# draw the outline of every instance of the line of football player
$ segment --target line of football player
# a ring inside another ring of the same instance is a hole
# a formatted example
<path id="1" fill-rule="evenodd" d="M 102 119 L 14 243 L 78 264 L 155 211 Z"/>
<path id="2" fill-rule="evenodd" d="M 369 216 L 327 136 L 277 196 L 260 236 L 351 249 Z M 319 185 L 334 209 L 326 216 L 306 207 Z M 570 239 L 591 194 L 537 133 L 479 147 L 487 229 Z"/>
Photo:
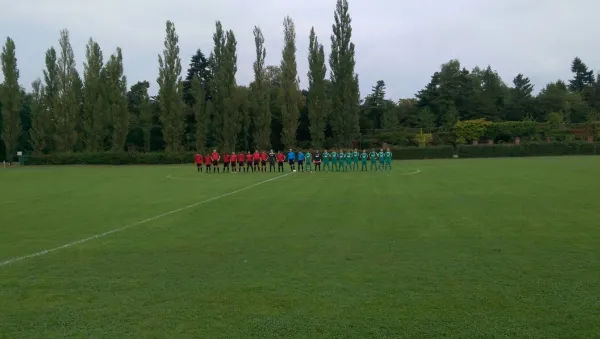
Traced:
<path id="1" fill-rule="evenodd" d="M 292 171 L 343 171 L 358 171 L 360 166 L 360 171 L 378 170 L 391 170 L 392 154 L 389 148 L 385 152 L 382 148 L 378 153 L 373 149 L 368 153 L 365 149 L 360 153 L 357 149 L 351 150 L 330 151 L 326 150 L 322 153 L 320 151 L 294 152 L 291 148 L 285 156 L 280 150 L 276 153 L 272 150 L 268 153 L 264 151 L 229 153 L 221 154 L 215 150 L 210 154 L 205 155 L 195 154 L 195 162 L 198 172 L 221 172 L 221 163 L 224 173 L 230 172 L 234 173 L 241 172 L 267 172 L 267 164 L 270 172 L 284 172 L 284 162 L 288 163 Z"/>

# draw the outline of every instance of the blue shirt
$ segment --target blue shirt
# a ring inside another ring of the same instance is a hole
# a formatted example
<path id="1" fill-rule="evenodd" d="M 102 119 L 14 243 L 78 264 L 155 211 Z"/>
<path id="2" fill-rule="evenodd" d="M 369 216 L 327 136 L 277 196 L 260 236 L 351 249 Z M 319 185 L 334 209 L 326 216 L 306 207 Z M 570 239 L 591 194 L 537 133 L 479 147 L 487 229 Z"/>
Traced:
<path id="1" fill-rule="evenodd" d="M 298 161 L 303 161 L 305 156 L 304 153 L 300 152 L 298 154 Z"/>
<path id="2" fill-rule="evenodd" d="M 290 160 L 295 160 L 295 153 L 293 152 L 289 152 L 287 156 L 287 159 Z"/>

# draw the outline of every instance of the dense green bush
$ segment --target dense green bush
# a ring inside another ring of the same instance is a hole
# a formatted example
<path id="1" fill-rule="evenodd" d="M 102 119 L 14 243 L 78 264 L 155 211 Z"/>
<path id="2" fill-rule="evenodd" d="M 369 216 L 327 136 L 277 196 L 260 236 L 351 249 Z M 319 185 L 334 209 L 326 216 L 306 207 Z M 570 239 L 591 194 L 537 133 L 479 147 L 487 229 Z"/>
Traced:
<path id="1" fill-rule="evenodd" d="M 477 158 L 500 157 L 515 157 L 538 156 L 582 155 L 591 155 L 600 154 L 600 143 L 593 143 L 577 141 L 572 142 L 536 142 L 526 143 L 518 145 L 512 144 L 480 145 L 460 145 L 457 149 L 457 153 L 460 158 Z"/>
<path id="2" fill-rule="evenodd" d="M 533 121 L 509 121 L 505 122 L 495 122 L 488 125 L 485 132 L 484 137 L 486 139 L 497 141 L 512 142 L 517 137 L 531 139 L 536 135 L 536 129 L 537 123 Z"/>
<path id="3" fill-rule="evenodd" d="M 27 158 L 26 165 L 69 165 L 76 164 L 99 165 L 117 165 L 140 164 L 173 164 L 192 163 L 194 160 L 194 152 L 174 153 L 153 152 L 151 153 L 125 152 L 104 152 L 100 153 L 75 153 L 53 154 L 37 156 L 31 156 Z"/>

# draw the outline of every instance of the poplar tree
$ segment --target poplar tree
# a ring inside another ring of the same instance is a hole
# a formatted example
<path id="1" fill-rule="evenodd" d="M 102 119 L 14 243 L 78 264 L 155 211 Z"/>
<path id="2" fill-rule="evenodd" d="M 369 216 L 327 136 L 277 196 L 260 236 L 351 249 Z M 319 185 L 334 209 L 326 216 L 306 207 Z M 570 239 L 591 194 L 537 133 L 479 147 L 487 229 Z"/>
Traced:
<path id="1" fill-rule="evenodd" d="M 201 81 L 197 76 L 193 76 L 191 83 L 191 90 L 190 92 L 193 103 L 192 109 L 195 117 L 196 124 L 195 129 L 196 147 L 196 151 L 201 152 L 205 150 L 207 138 L 209 118 L 207 115 L 206 106 L 204 86 Z"/>
<path id="2" fill-rule="evenodd" d="M 270 149 L 271 122 L 270 101 L 270 95 L 268 79 L 266 77 L 265 62 L 266 54 L 266 50 L 264 46 L 264 37 L 260 28 L 255 25 L 254 32 L 254 36 L 256 51 L 256 60 L 254 63 L 254 81 L 251 88 L 251 93 L 253 100 L 252 104 L 253 112 L 252 116 L 254 125 L 254 142 L 256 146 L 261 149 Z"/>
<path id="3" fill-rule="evenodd" d="M 166 146 L 166 151 L 177 151 L 181 149 L 181 140 L 183 136 L 185 127 L 183 111 L 184 105 L 182 97 L 183 89 L 181 60 L 179 54 L 180 50 L 178 44 L 179 39 L 174 25 L 171 21 L 167 21 L 166 26 L 166 38 L 165 36 L 163 55 L 158 55 L 159 65 L 159 76 L 157 80 L 159 88 L 159 98 L 160 120 L 162 124 L 163 136 Z"/>
<path id="4" fill-rule="evenodd" d="M 326 66 L 323 45 L 319 43 L 313 26 L 310 31 L 309 44 L 309 53 L 308 57 L 309 65 L 308 80 L 309 84 L 308 97 L 308 104 L 309 126 L 311 139 L 311 143 L 314 148 L 322 148 L 325 137 L 324 133 L 326 125 L 326 107 L 325 86 Z"/>
<path id="5" fill-rule="evenodd" d="M 213 94 L 210 107 L 212 109 L 214 130 L 217 143 L 222 144 L 224 139 L 223 134 L 223 119 L 225 108 L 225 102 L 227 97 L 225 81 L 226 76 L 225 75 L 224 58 L 227 56 L 224 55 L 225 43 L 225 34 L 220 21 L 217 21 L 215 33 L 213 35 L 214 48 L 209 58 L 209 62 L 211 63 L 214 73 L 213 80 Z"/>
<path id="6" fill-rule="evenodd" d="M 296 52 L 296 44 L 295 42 L 296 36 L 294 23 L 288 15 L 284 20 L 284 47 L 282 53 L 281 69 L 282 75 L 281 84 L 279 92 L 279 103 L 281 108 L 282 128 L 281 138 L 285 148 L 294 148 L 296 144 L 296 135 L 299 122 L 299 107 L 303 100 L 299 87 L 299 81 L 297 73 Z"/>
<path id="7" fill-rule="evenodd" d="M 239 101 L 236 96 L 236 82 L 235 78 L 237 71 L 237 42 L 234 34 L 232 30 L 228 30 L 226 34 L 226 42 L 224 50 L 225 59 L 224 57 L 222 65 L 225 71 L 224 85 L 226 96 L 223 118 L 223 143 L 224 149 L 228 152 L 234 150 L 237 143 L 237 137 L 241 130 L 241 116 L 239 110 Z"/>
<path id="8" fill-rule="evenodd" d="M 48 142 L 48 127 L 50 124 L 49 114 L 45 106 L 45 99 L 46 97 L 45 88 L 40 79 L 36 79 L 32 84 L 31 124 L 31 127 L 29 131 L 30 143 L 33 153 L 38 155 L 47 151 L 49 145 Z"/>
<path id="9" fill-rule="evenodd" d="M 96 152 L 102 150 L 103 144 L 104 130 L 107 124 L 105 113 L 107 108 L 104 104 L 104 99 L 102 91 L 103 81 L 102 77 L 103 61 L 103 55 L 99 45 L 91 37 L 86 47 L 86 61 L 84 64 L 84 103 L 83 112 L 84 146 L 87 151 Z"/>
<path id="10" fill-rule="evenodd" d="M 60 50 L 60 56 L 57 62 L 57 90 L 54 102 L 53 113 L 54 130 L 53 133 L 57 152 L 69 152 L 73 151 L 77 142 L 77 121 L 79 117 L 79 105 L 75 91 L 75 82 L 78 75 L 76 71 L 75 64 L 74 55 L 70 40 L 69 32 L 66 29 L 61 31 L 59 40 Z"/>
<path id="11" fill-rule="evenodd" d="M 53 139 L 51 136 L 54 130 L 54 124 L 51 122 L 55 115 L 54 113 L 58 104 L 58 70 L 56 50 L 52 47 L 46 51 L 45 58 L 45 64 L 46 68 L 43 72 L 43 81 L 44 93 L 43 102 L 44 110 L 48 116 L 48 123 L 46 126 L 46 133 L 48 136 L 47 142 L 48 140 L 50 150 L 53 150 Z"/>
<path id="12" fill-rule="evenodd" d="M 16 155 L 16 150 L 22 131 L 22 127 L 20 115 L 21 105 L 21 98 L 20 87 L 18 82 L 19 78 L 19 71 L 17 65 L 17 60 L 15 52 L 15 42 L 8 36 L 5 44 L 0 55 L 2 70 L 4 76 L 4 80 L 0 89 L 0 100 L 2 103 L 2 139 L 5 145 L 6 155 L 9 161 Z"/>
<path id="13" fill-rule="evenodd" d="M 217 142 L 226 152 L 234 150 L 237 143 L 237 138 L 240 131 L 241 120 L 236 99 L 236 84 L 235 77 L 237 70 L 237 42 L 234 33 L 230 30 L 226 32 L 223 29 L 221 24 L 218 20 L 216 23 L 216 31 L 213 36 L 214 45 L 214 49 L 210 58 L 215 71 L 214 80 L 214 92 L 213 99 L 214 105 L 210 108 L 214 110 L 214 122 Z"/>
<path id="14" fill-rule="evenodd" d="M 130 114 L 128 109 L 126 96 L 127 92 L 127 83 L 126 78 L 123 74 L 123 58 L 121 49 L 117 48 L 116 53 L 111 56 L 105 67 L 106 95 L 106 101 L 108 105 L 109 119 L 112 128 L 111 147 L 113 151 L 123 151 L 129 129 Z"/>
<path id="15" fill-rule="evenodd" d="M 349 146 L 353 138 L 359 131 L 359 107 L 360 101 L 358 87 L 358 76 L 354 73 L 355 65 L 355 45 L 351 41 L 352 29 L 347 0 L 337 0 L 336 10 L 334 14 L 335 23 L 332 27 L 334 32 L 331 37 L 330 72 L 330 76 L 332 84 L 332 110 L 331 125 L 336 143 L 341 146 Z"/>

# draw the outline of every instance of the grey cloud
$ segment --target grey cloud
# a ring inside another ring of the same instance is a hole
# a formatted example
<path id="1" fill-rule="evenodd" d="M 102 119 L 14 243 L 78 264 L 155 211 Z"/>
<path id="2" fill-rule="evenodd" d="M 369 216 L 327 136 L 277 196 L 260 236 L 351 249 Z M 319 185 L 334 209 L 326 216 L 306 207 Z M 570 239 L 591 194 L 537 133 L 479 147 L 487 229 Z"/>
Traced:
<path id="1" fill-rule="evenodd" d="M 360 76 L 362 96 L 366 95 L 377 80 L 386 80 L 389 96 L 394 99 L 412 96 L 428 82 L 433 72 L 450 59 L 458 57 L 466 68 L 491 65 L 508 84 L 519 71 L 530 77 L 538 90 L 551 80 L 570 78 L 569 63 L 578 55 L 592 68 L 600 64 L 599 49 L 594 42 L 594 34 L 600 27 L 594 16 L 600 8 L 600 2 L 592 0 L 547 1 L 517 0 L 490 1 L 484 0 L 457 0 L 453 1 L 427 0 L 408 3 L 394 0 L 350 0 L 350 7 L 353 20 L 353 40 L 356 45 L 357 72 Z M 162 49 L 165 20 L 173 20 L 180 36 L 181 57 L 185 70 L 192 54 L 200 47 L 207 55 L 211 48 L 215 20 L 221 20 L 225 28 L 234 30 L 238 41 L 238 82 L 245 85 L 251 81 L 254 56 L 252 30 L 255 24 L 262 28 L 266 41 L 268 65 L 279 64 L 283 42 L 282 22 L 285 15 L 290 15 L 296 22 L 299 72 L 303 88 L 306 84 L 308 33 L 313 25 L 328 54 L 335 1 L 314 0 L 296 1 L 266 0 L 255 2 L 240 0 L 222 0 L 206 5 L 201 2 L 142 0 L 92 2 L 77 0 L 22 0 L 18 1 L 0 0 L 0 32 L 15 39 L 21 74 L 21 84 L 26 87 L 42 73 L 45 50 L 52 45 L 56 46 L 59 32 L 63 27 L 70 30 L 78 64 L 82 66 L 86 40 L 91 36 L 101 44 L 105 55 L 110 55 L 118 45 L 123 49 L 126 74 L 131 84 L 139 80 L 149 80 L 156 91 L 157 55 Z"/>

